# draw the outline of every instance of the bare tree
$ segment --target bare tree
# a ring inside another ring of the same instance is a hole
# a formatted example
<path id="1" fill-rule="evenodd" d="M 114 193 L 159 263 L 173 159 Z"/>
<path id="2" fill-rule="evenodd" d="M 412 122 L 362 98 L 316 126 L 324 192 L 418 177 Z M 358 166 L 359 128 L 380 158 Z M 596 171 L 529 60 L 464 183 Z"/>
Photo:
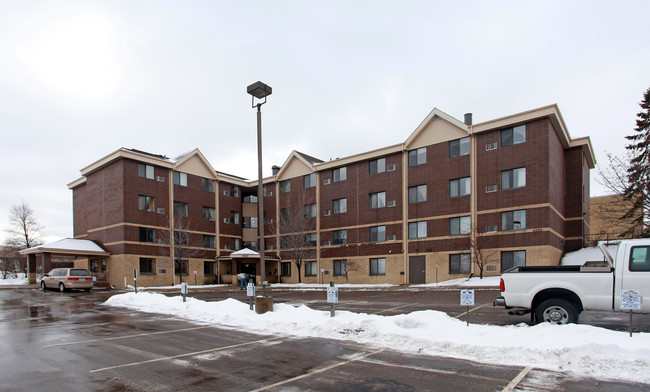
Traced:
<path id="1" fill-rule="evenodd" d="M 350 282 L 349 281 L 349 272 L 354 272 L 358 271 L 361 267 L 362 266 L 358 263 L 354 261 L 347 261 L 346 264 L 346 269 L 345 273 L 346 279 L 346 283 Z"/>
<path id="2" fill-rule="evenodd" d="M 187 266 L 189 274 L 189 259 L 199 257 L 203 252 L 202 248 L 203 244 L 196 240 L 190 232 L 192 226 L 189 219 L 185 219 L 175 216 L 173 220 L 173 229 L 167 228 L 159 231 L 158 240 L 163 243 L 170 245 L 163 248 L 165 253 L 170 252 L 169 256 L 173 258 L 174 272 L 171 285 L 175 285 L 175 275 L 179 275 L 179 283 L 183 283 L 183 274 Z"/>
<path id="3" fill-rule="evenodd" d="M 26 257 L 21 255 L 18 248 L 14 247 L 6 246 L 0 246 L 0 274 L 4 280 L 5 279 L 11 276 L 17 276 L 18 273 L 26 271 Z"/>
<path id="4" fill-rule="evenodd" d="M 302 268 L 305 261 L 315 259 L 317 255 L 316 248 L 317 239 L 315 233 L 313 233 L 315 226 L 315 218 L 313 217 L 312 208 L 315 210 L 315 206 L 304 204 L 305 197 L 300 197 L 303 202 L 303 208 L 297 211 L 293 211 L 289 208 L 282 210 L 273 232 L 280 237 L 280 246 L 281 256 L 292 261 L 297 266 L 299 283 L 301 283 Z"/>
<path id="5" fill-rule="evenodd" d="M 479 231 L 477 227 L 473 225 L 471 229 L 470 244 L 470 248 L 472 255 L 473 262 L 474 262 L 479 270 L 480 279 L 483 278 L 484 271 L 486 266 L 494 262 L 494 256 L 498 254 L 498 250 L 494 249 L 488 249 L 484 247 L 484 243 L 485 233 Z"/>
<path id="6" fill-rule="evenodd" d="M 34 247 L 42 244 L 41 234 L 42 226 L 37 219 L 34 212 L 24 200 L 21 205 L 13 205 L 10 211 L 9 220 L 9 226 L 6 230 L 7 234 L 6 245 L 12 247 L 23 249 Z"/>

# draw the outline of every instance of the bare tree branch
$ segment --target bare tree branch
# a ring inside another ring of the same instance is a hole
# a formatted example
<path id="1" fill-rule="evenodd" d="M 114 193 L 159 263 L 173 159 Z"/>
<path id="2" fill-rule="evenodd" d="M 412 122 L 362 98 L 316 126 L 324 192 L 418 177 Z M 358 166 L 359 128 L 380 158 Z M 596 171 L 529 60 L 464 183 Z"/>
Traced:
<path id="1" fill-rule="evenodd" d="M 34 247 L 42 244 L 42 238 L 41 234 L 42 226 L 37 219 L 34 212 L 24 200 L 21 205 L 13 205 L 10 211 L 9 220 L 9 226 L 6 230 L 7 234 L 6 245 L 22 249 Z"/>

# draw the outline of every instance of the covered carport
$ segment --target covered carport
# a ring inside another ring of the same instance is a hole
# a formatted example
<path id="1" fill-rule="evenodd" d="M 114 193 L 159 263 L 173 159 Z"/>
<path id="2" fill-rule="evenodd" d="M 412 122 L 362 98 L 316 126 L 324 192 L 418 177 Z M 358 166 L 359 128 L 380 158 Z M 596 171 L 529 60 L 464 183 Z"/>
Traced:
<path id="1" fill-rule="evenodd" d="M 68 238 L 24 250 L 19 252 L 27 257 L 27 270 L 28 284 L 37 283 L 42 275 L 54 268 L 60 268 L 71 267 L 88 269 L 97 280 L 99 284 L 107 279 L 105 267 L 110 253 L 94 241 L 82 239 L 72 239 Z"/>

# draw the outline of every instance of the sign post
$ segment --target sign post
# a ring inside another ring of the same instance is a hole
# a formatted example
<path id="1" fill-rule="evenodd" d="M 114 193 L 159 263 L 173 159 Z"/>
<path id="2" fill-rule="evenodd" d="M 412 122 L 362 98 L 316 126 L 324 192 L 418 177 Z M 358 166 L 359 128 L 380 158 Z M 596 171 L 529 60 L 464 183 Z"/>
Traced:
<path id="1" fill-rule="evenodd" d="M 472 289 L 463 289 L 460 293 L 460 299 L 461 305 L 467 306 L 466 310 L 467 326 L 469 326 L 469 308 L 470 306 L 474 306 L 474 290 Z"/>
<path id="2" fill-rule="evenodd" d="M 633 310 L 641 310 L 641 306 L 642 298 L 640 290 L 622 290 L 621 295 L 621 304 L 620 306 L 621 310 L 629 310 L 630 320 L 630 330 L 629 334 L 632 338 L 633 328 Z"/>
<path id="3" fill-rule="evenodd" d="M 255 287 L 254 283 L 250 282 L 247 285 L 247 295 L 249 298 L 250 306 L 250 310 L 254 310 L 254 303 L 255 291 Z"/>
<path id="4" fill-rule="evenodd" d="M 135 269 L 133 269 L 134 286 L 134 287 L 136 295 L 137 293 L 137 270 Z"/>
<path id="5" fill-rule="evenodd" d="M 182 282 L 181 285 L 181 293 L 183 298 L 183 302 L 186 302 L 186 298 L 188 291 L 188 289 L 187 282 Z"/>
<path id="6" fill-rule="evenodd" d="M 196 270 L 194 270 L 195 286 L 197 285 L 197 277 L 198 271 Z"/>
<path id="7" fill-rule="evenodd" d="M 330 282 L 330 286 L 327 289 L 327 302 L 331 304 L 331 308 L 330 317 L 334 317 L 335 315 L 335 304 L 338 303 L 338 287 L 334 287 L 334 282 Z"/>

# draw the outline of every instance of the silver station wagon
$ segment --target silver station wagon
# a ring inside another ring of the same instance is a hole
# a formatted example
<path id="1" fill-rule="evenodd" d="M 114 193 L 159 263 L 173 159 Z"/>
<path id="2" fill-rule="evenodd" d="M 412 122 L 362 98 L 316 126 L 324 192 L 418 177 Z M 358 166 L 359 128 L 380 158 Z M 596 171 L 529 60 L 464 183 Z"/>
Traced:
<path id="1" fill-rule="evenodd" d="M 42 289 L 52 288 L 57 289 L 62 292 L 71 289 L 82 289 L 88 292 L 93 288 L 93 278 L 87 269 L 75 268 L 55 268 L 43 276 L 40 284 Z"/>

